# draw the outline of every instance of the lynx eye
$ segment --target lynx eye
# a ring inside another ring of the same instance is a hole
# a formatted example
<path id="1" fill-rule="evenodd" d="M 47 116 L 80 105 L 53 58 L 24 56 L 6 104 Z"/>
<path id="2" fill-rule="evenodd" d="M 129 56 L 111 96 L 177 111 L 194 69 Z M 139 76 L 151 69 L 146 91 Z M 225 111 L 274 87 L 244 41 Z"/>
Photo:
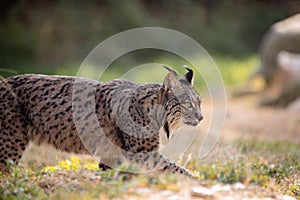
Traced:
<path id="1" fill-rule="evenodd" d="M 186 102 L 184 103 L 185 107 L 189 108 L 193 107 L 192 106 L 191 102 Z"/>

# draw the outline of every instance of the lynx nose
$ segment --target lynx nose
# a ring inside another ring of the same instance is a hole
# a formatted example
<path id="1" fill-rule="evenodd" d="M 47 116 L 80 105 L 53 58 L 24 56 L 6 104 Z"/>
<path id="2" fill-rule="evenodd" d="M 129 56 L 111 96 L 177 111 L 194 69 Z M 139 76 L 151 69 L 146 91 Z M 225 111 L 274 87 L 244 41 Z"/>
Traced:
<path id="1" fill-rule="evenodd" d="M 203 117 L 201 113 L 196 113 L 196 118 L 199 122 L 204 119 L 203 118 Z"/>

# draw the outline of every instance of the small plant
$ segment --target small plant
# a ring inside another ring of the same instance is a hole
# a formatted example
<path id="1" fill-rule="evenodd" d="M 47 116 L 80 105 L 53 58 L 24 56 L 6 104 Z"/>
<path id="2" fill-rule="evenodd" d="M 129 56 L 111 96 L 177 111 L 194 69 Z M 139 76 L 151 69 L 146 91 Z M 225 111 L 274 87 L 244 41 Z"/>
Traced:
<path id="1" fill-rule="evenodd" d="M 295 196 L 296 197 L 300 197 L 300 183 L 293 185 L 289 188 L 290 194 L 291 195 Z"/>
<path id="2" fill-rule="evenodd" d="M 24 200 L 36 198 L 37 199 L 47 199 L 47 195 L 46 194 L 39 186 L 35 184 L 40 178 L 40 174 L 38 173 L 34 173 L 30 170 L 27 170 L 23 168 L 13 166 L 12 164 L 9 164 L 10 168 L 13 172 L 10 174 L 5 174 L 1 175 L 0 188 L 0 199 L 26 199 Z"/>

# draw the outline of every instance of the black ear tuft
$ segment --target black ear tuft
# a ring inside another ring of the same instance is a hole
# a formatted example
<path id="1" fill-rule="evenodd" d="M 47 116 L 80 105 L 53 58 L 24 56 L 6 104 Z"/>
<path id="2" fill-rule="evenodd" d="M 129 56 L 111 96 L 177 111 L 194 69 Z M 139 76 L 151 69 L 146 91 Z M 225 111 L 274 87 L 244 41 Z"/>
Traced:
<path id="1" fill-rule="evenodd" d="M 194 73 L 193 72 L 188 66 L 184 65 L 184 67 L 187 71 L 188 69 L 188 71 L 184 76 L 187 81 L 193 86 Z"/>
<path id="2" fill-rule="evenodd" d="M 175 74 L 176 76 L 177 74 L 174 70 L 169 67 L 165 65 L 162 66 L 170 72 Z"/>

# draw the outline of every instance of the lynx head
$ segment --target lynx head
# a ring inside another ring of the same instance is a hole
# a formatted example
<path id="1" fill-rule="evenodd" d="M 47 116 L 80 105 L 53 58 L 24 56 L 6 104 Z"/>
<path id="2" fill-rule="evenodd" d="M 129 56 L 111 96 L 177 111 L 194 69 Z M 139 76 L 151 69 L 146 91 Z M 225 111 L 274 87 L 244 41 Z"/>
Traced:
<path id="1" fill-rule="evenodd" d="M 168 67 L 164 66 L 169 72 L 167 76 L 165 77 L 163 85 L 159 92 L 159 99 L 167 104 L 166 110 L 167 114 L 167 119 L 164 128 L 167 133 L 167 137 L 169 138 L 170 130 L 174 129 L 179 128 L 182 122 L 187 125 L 195 126 L 199 124 L 199 123 L 203 118 L 201 111 L 201 100 L 200 96 L 193 87 L 193 81 L 194 75 L 192 70 L 186 66 L 184 66 L 188 71 L 181 80 L 179 79 L 177 73 L 173 70 Z"/>

